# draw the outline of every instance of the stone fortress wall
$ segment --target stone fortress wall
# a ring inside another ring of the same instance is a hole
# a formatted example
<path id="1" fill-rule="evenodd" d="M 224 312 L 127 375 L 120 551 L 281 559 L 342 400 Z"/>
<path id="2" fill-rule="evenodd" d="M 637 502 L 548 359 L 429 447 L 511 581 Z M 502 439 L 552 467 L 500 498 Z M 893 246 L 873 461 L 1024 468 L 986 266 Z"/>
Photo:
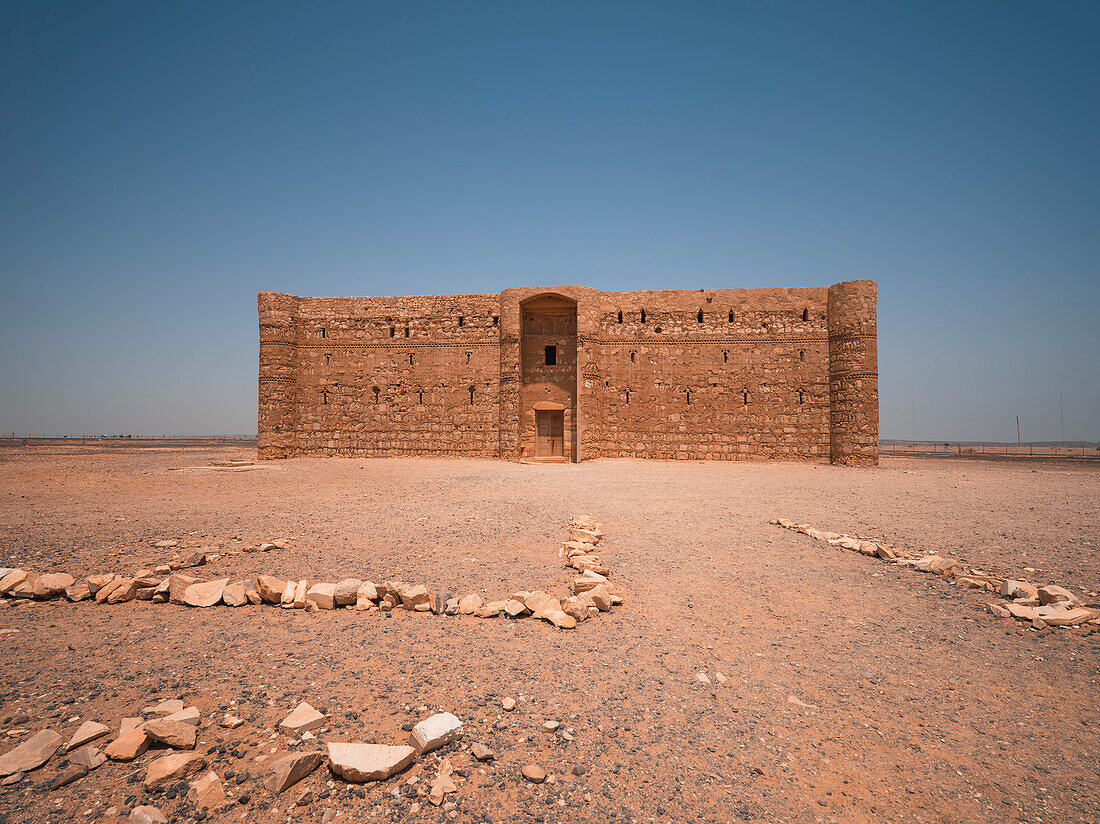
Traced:
<path id="1" fill-rule="evenodd" d="M 538 459 L 547 447 L 537 421 L 558 415 L 560 460 L 576 461 L 599 457 L 690 459 L 774 458 L 875 466 L 878 456 L 876 283 L 864 279 L 818 288 L 604 292 L 582 287 L 508 289 L 498 295 L 308 298 L 276 293 L 260 293 L 259 452 L 261 458 L 319 455 L 377 456 L 420 455 Z"/>

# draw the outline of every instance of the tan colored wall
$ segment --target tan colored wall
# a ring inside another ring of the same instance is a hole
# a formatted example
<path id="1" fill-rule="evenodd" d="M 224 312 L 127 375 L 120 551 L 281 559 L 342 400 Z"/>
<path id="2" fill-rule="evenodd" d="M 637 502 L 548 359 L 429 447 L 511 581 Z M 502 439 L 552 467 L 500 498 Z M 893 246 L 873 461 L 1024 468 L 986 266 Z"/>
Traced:
<path id="1" fill-rule="evenodd" d="M 780 458 L 865 465 L 877 463 L 878 419 L 875 283 L 852 281 L 825 288 L 738 290 L 692 290 L 603 293 L 583 287 L 509 289 L 500 294 L 385 298 L 304 298 L 272 293 L 260 294 L 260 367 L 259 442 L 262 459 L 302 454 L 484 456 L 515 460 L 533 453 L 534 403 L 546 399 L 566 406 L 566 453 L 569 460 L 624 456 L 691 459 Z M 523 327 L 523 305 L 537 307 L 549 293 L 576 303 L 575 336 L 553 324 Z M 559 346 L 559 365 L 552 369 L 541 364 L 546 343 Z"/>

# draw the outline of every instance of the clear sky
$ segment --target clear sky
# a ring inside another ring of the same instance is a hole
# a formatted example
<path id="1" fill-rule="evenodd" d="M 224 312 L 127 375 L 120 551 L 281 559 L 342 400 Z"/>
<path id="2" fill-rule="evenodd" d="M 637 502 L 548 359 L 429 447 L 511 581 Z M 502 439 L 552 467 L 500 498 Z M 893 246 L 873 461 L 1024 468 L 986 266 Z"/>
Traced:
<path id="1" fill-rule="evenodd" d="M 1066 439 L 1100 439 L 1100 3 L 465 2 L 315 3 L 0 2 L 0 432 L 255 433 L 258 290 L 333 295 L 492 293 L 509 286 L 579 284 L 605 289 L 720 288 L 821 285 L 865 276 L 879 281 L 881 436 L 918 438 L 1014 440 L 1019 413 L 1024 441 L 1060 438 L 1059 396 L 1064 397 Z"/>

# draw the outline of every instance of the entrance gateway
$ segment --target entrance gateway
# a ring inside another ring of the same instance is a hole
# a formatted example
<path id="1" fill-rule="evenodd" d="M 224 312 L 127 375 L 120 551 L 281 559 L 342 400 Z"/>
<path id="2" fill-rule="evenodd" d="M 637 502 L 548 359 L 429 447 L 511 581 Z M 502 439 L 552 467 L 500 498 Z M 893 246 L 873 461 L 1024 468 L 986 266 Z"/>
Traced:
<path id="1" fill-rule="evenodd" d="M 536 410 L 536 422 L 537 426 L 536 441 L 536 457 L 543 459 L 555 459 L 564 460 L 563 440 L 564 430 L 564 410 Z"/>

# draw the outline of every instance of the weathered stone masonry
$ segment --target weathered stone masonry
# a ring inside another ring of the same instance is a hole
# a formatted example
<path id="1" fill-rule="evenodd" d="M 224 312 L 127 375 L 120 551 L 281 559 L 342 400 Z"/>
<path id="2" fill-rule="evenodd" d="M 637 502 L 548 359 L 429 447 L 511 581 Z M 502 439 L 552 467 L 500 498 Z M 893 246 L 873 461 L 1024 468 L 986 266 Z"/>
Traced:
<path id="1" fill-rule="evenodd" d="M 871 280 L 857 280 L 819 288 L 605 292 L 583 287 L 508 289 L 498 295 L 308 298 L 276 293 L 259 294 L 259 455 L 264 459 L 316 454 L 360 456 L 443 455 L 577 461 L 599 457 L 690 459 L 784 458 L 854 465 L 878 464 L 877 285 Z"/>

